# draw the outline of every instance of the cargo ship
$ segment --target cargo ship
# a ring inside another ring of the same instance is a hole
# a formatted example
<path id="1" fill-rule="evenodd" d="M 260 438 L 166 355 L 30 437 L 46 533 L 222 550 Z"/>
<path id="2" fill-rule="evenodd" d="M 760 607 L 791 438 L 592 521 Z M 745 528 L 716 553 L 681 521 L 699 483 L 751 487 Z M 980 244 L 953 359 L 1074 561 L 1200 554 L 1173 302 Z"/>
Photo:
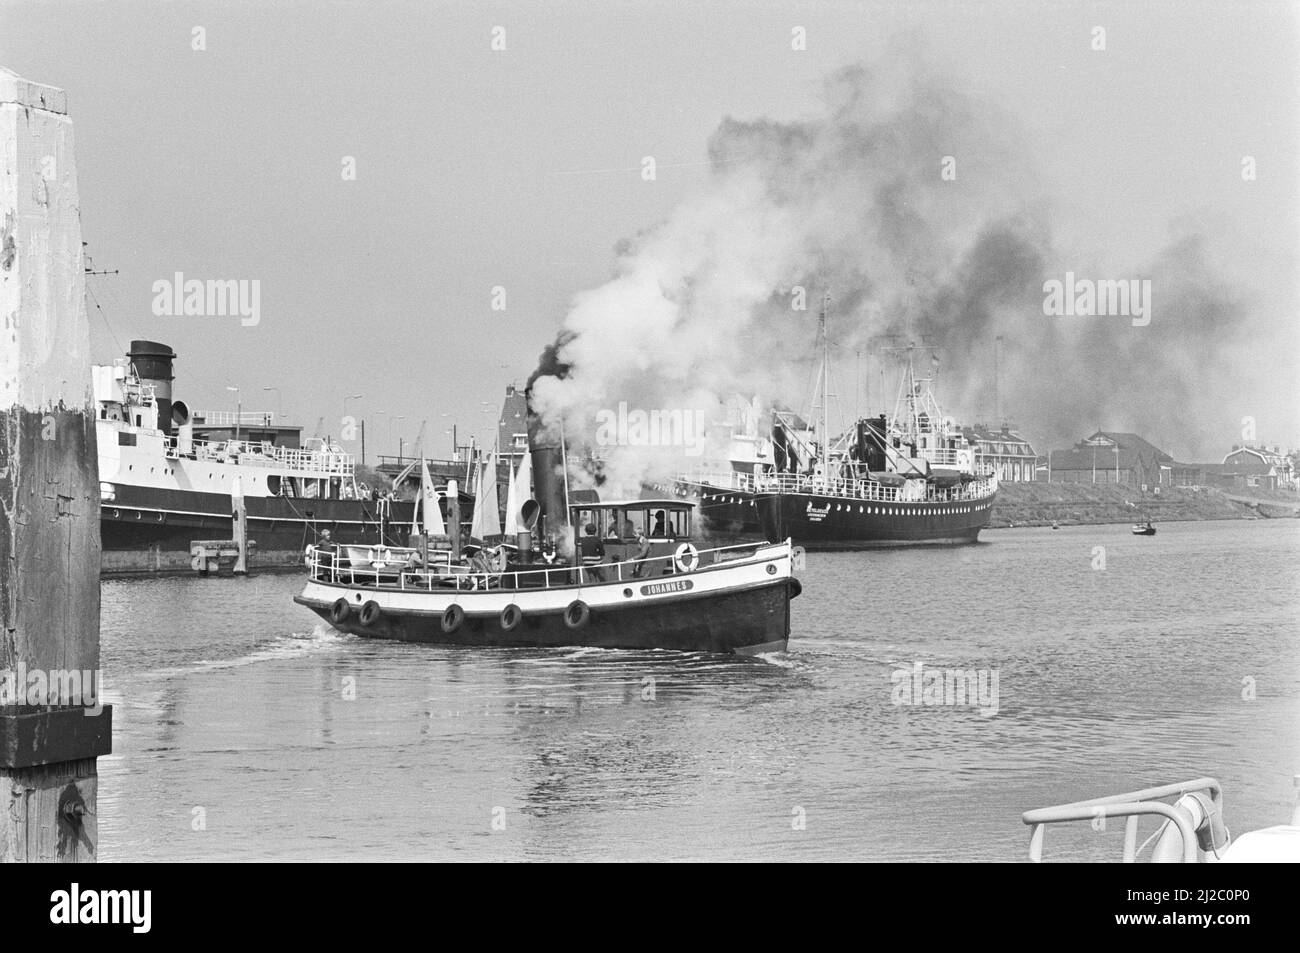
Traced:
<path id="1" fill-rule="evenodd" d="M 826 333 L 826 309 L 824 304 L 818 331 L 823 353 L 818 385 L 821 392 L 820 417 L 811 430 L 791 413 L 772 412 L 771 462 L 761 461 L 750 470 L 747 462 L 713 474 L 679 476 L 674 485 L 678 495 L 700 501 L 721 500 L 724 514 L 746 514 L 734 522 L 738 529 L 774 539 L 789 537 L 805 547 L 821 549 L 861 549 L 921 544 L 973 543 L 989 521 L 998 486 L 997 476 L 979 463 L 975 447 L 961 430 L 945 419 L 933 391 L 933 378 L 918 377 L 912 361 L 912 347 L 897 349 L 907 353 L 893 414 L 859 419 L 844 434 L 832 437 L 829 427 L 829 345 Z"/>
<path id="2" fill-rule="evenodd" d="M 276 444 L 276 429 L 236 416 L 231 421 L 213 415 L 195 416 L 183 401 L 172 399 L 174 350 L 158 342 L 135 340 L 125 358 L 93 369 L 101 506 L 102 574 L 188 571 L 194 568 L 190 543 L 200 539 L 232 539 L 236 499 L 242 499 L 252 551 L 249 563 L 258 568 L 302 566 L 305 552 L 327 529 L 335 542 L 379 545 L 404 543 L 412 523 L 414 502 L 392 500 L 357 482 L 353 456 L 324 438 L 306 446 Z M 229 433 L 230 439 L 204 439 Z"/>

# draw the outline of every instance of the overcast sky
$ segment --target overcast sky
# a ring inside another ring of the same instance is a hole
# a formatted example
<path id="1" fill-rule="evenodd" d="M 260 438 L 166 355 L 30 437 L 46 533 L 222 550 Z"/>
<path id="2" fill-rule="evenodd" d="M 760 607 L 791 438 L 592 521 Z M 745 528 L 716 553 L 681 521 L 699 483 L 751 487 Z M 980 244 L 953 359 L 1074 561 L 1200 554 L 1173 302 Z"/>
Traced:
<path id="1" fill-rule="evenodd" d="M 278 386 L 285 413 L 312 434 L 320 417 L 336 435 L 345 394 L 365 394 L 348 408 L 373 420 L 369 450 L 392 452 L 388 412 L 409 442 L 424 418 L 441 456 L 451 420 L 483 437 L 492 434 L 505 383 L 524 381 L 578 293 L 610 277 L 616 244 L 653 226 L 708 186 L 707 141 L 724 118 L 795 120 L 818 113 L 825 77 L 847 64 L 872 62 L 898 35 L 910 32 L 963 89 L 1008 113 L 1056 205 L 1054 244 L 1089 260 L 1145 261 L 1168 241 L 1171 223 L 1195 217 L 1223 242 L 1216 259 L 1258 312 L 1250 341 L 1224 341 L 1224 348 L 1244 349 L 1256 374 L 1223 397 L 1223 419 L 1211 424 L 1229 442 L 1243 412 L 1256 417 L 1262 440 L 1300 444 L 1297 404 L 1297 31 L 1294 5 L 1254 3 L 815 3 L 627 2 L 18 3 L 0 0 L 0 66 L 66 90 L 75 127 L 83 232 L 96 268 L 120 269 L 119 276 L 90 278 L 92 349 L 107 362 L 134 336 L 164 341 L 180 352 L 176 395 L 193 406 L 234 408 L 227 385 L 240 387 L 245 408 L 276 409 Z M 152 285 L 180 271 L 188 278 L 257 279 L 261 284 L 261 324 L 244 328 L 236 317 L 154 317 Z M 790 49 L 795 26 L 806 28 L 807 50 Z M 1096 25 L 1106 27 L 1106 51 L 1090 48 Z M 641 159 L 656 157 L 656 180 L 642 179 Z M 1249 154 L 1258 176 L 1244 182 L 1241 162 Z M 492 50 L 494 27 L 504 27 L 505 51 Z M 495 287 L 505 288 L 505 310 L 492 310 Z M 949 407 L 968 420 L 989 408 Z M 348 156 L 355 157 L 355 181 L 340 174 Z M 207 49 L 193 50 L 197 26 Z M 1128 430 L 1123 418 L 1097 422 Z"/>

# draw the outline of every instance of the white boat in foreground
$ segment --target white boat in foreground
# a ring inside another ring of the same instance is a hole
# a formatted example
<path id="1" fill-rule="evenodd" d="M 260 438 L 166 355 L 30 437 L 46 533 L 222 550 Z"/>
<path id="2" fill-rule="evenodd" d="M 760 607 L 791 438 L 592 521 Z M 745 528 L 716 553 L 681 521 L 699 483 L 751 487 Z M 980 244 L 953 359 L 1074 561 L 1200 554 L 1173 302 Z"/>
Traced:
<path id="1" fill-rule="evenodd" d="M 1042 860 L 1046 832 L 1049 825 L 1083 821 L 1090 822 L 1095 830 L 1105 830 L 1107 821 L 1124 818 L 1125 831 L 1122 861 L 1136 863 L 1145 848 L 1151 844 L 1151 863 L 1274 862 L 1300 862 L 1300 801 L 1296 806 L 1290 823 L 1245 833 L 1234 840 L 1223 820 L 1223 794 L 1219 782 L 1209 777 L 1195 780 L 1028 811 L 1021 816 L 1024 823 L 1032 827 L 1029 856 L 1034 863 Z M 1164 819 L 1162 825 L 1139 846 L 1137 840 L 1139 820 L 1146 815 Z M 1300 774 L 1293 781 L 1300 792 Z"/>

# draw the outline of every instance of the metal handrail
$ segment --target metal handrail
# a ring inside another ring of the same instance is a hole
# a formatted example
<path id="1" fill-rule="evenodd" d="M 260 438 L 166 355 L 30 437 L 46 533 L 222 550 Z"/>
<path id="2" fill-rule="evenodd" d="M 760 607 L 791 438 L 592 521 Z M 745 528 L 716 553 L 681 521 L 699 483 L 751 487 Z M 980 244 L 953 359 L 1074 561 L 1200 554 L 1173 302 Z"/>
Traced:
<path id="1" fill-rule="evenodd" d="M 1195 832 L 1189 816 L 1159 799 L 1208 791 L 1216 808 L 1221 812 L 1222 790 L 1218 780 L 1206 777 L 1187 782 L 1171 784 L 1028 811 L 1022 815 L 1022 823 L 1033 827 L 1029 853 L 1032 862 L 1041 862 L 1046 827 L 1050 824 L 1074 822 L 1109 817 L 1127 817 L 1123 861 L 1130 864 L 1136 861 L 1136 841 L 1138 818 L 1143 815 L 1161 815 L 1172 821 L 1180 832 L 1183 862 L 1195 863 L 1197 858 Z"/>
<path id="2" fill-rule="evenodd" d="M 304 473 L 348 477 L 355 473 L 355 461 L 351 454 L 341 451 L 325 451 L 277 446 L 269 443 L 231 440 L 219 441 L 191 441 L 189 453 L 181 454 L 176 438 L 168 438 L 166 456 L 170 459 L 191 458 L 197 460 L 238 463 L 242 465 L 284 469 Z"/>
<path id="3" fill-rule="evenodd" d="M 838 498 L 887 503 L 966 502 L 988 496 L 996 487 L 993 472 L 981 473 L 978 478 L 963 486 L 944 488 L 927 486 L 925 496 L 913 498 L 903 494 L 901 487 L 888 486 L 872 479 L 826 479 L 804 474 L 780 473 L 760 477 L 733 471 L 698 472 L 678 479 L 682 482 L 698 485 L 708 490 L 736 490 L 755 493 L 810 493 Z"/>
<path id="4" fill-rule="evenodd" d="M 605 584 L 652 578 L 635 574 L 638 568 L 667 560 L 670 567 L 676 572 L 672 554 L 587 565 L 556 564 L 541 568 L 508 571 L 484 570 L 453 563 L 449 550 L 432 550 L 429 557 L 438 561 L 436 566 L 417 566 L 410 563 L 410 557 L 421 551 L 413 548 L 345 545 L 329 550 L 313 547 L 306 560 L 310 579 L 319 582 L 400 591 L 431 591 L 448 588 L 474 590 L 500 588 L 508 577 L 514 589 L 543 588 L 562 586 Z M 777 545 L 765 541 L 698 550 L 698 569 L 705 569 L 705 557 L 712 555 L 712 565 L 756 559 L 760 550 Z M 387 555 L 389 559 L 371 561 L 372 565 L 364 567 L 347 558 L 346 551 L 361 548 Z M 401 563 L 387 564 L 395 554 L 405 557 Z M 540 581 L 541 585 L 521 585 L 521 580 Z M 373 562 L 385 563 L 377 568 Z"/>
<path id="5" fill-rule="evenodd" d="M 888 486 L 871 479 L 824 479 L 801 474 L 784 473 L 764 478 L 757 483 L 758 492 L 795 493 L 808 493 L 838 498 L 888 503 L 963 502 L 974 500 L 990 494 L 995 488 L 995 481 L 990 478 L 982 477 L 962 486 L 946 488 L 927 486 L 925 496 L 912 498 L 903 492 L 903 487 Z"/>
<path id="6" fill-rule="evenodd" d="M 192 416 L 197 425 L 202 426 L 258 425 L 269 426 L 273 424 L 274 414 L 269 412 L 251 411 L 234 412 L 230 411 L 199 411 L 195 410 Z"/>

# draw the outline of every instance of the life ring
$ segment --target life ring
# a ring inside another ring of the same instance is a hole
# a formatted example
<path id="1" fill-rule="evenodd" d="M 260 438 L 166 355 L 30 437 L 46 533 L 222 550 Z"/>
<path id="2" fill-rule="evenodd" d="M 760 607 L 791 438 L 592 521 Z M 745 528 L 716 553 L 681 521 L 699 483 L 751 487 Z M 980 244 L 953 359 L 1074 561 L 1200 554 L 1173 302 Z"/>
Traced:
<path id="1" fill-rule="evenodd" d="M 511 632 L 519 625 L 523 618 L 523 613 L 518 605 L 511 603 L 502 610 L 499 617 L 499 622 L 500 626 L 504 632 Z"/>
<path id="2" fill-rule="evenodd" d="M 446 634 L 451 634 L 458 630 L 464 619 L 464 609 L 458 604 L 453 603 L 446 608 L 443 613 L 441 619 L 441 629 Z"/>
<path id="3" fill-rule="evenodd" d="M 590 619 L 590 608 L 586 603 L 580 600 L 574 600 L 564 611 L 563 617 L 566 626 L 573 631 L 583 628 Z"/>
<path id="4" fill-rule="evenodd" d="M 363 626 L 370 627 L 379 621 L 382 616 L 382 612 L 381 608 L 377 602 L 373 600 L 368 600 L 362 607 L 360 613 L 360 621 Z"/>
<path id="5" fill-rule="evenodd" d="M 309 566 L 311 565 L 315 548 L 314 544 L 309 544 L 305 547 L 304 554 L 304 565 Z"/>
<path id="6" fill-rule="evenodd" d="M 699 566 L 699 552 L 690 542 L 684 542 L 677 547 L 674 556 L 674 566 L 681 572 L 691 572 Z"/>
<path id="7" fill-rule="evenodd" d="M 791 599 L 799 597 L 802 593 L 803 589 L 801 582 L 798 578 L 791 576 L 788 580 L 788 594 Z"/>
<path id="8" fill-rule="evenodd" d="M 351 606 L 345 598 L 340 597 L 332 605 L 330 609 L 330 618 L 333 623 L 340 624 L 344 622 L 350 613 Z"/>
<path id="9" fill-rule="evenodd" d="M 490 558 L 489 563 L 492 570 L 499 573 L 504 572 L 508 564 L 508 553 L 504 547 L 497 550 Z"/>

